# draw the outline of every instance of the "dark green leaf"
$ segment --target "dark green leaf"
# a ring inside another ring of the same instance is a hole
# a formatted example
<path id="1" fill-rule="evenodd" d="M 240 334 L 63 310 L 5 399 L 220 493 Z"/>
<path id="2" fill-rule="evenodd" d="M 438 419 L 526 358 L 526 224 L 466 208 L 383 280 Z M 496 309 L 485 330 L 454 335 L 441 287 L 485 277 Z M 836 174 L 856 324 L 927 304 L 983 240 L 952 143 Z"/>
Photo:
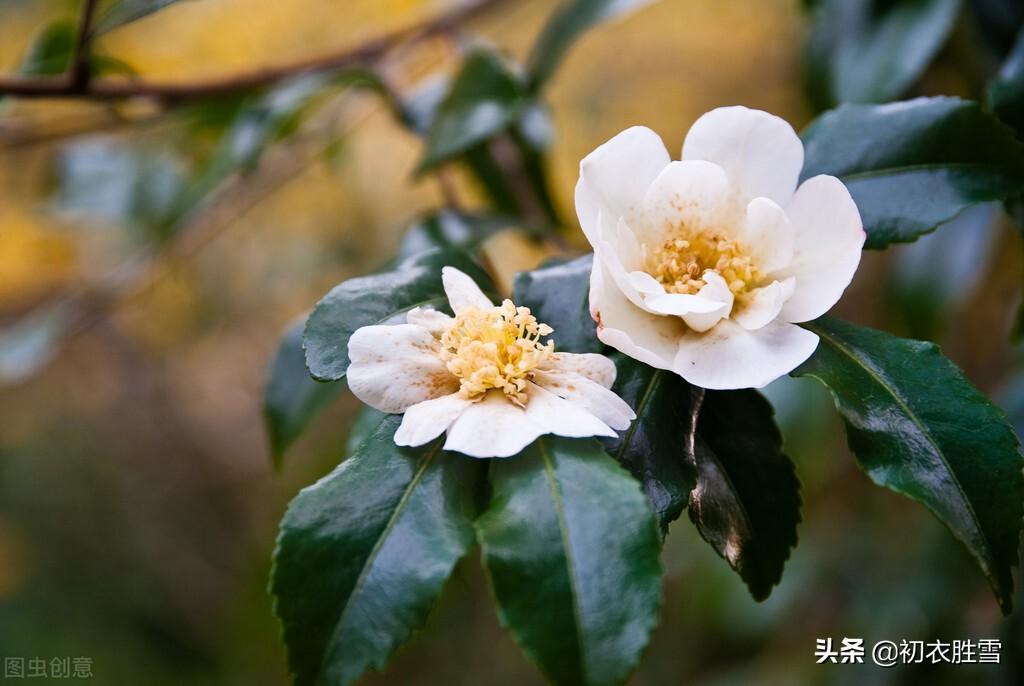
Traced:
<path id="1" fill-rule="evenodd" d="M 960 0 L 821 0 L 814 9 L 814 24 L 808 39 L 807 54 L 808 93 L 816 107 L 823 110 L 845 102 L 883 102 L 899 97 L 918 79 L 947 39 L 959 12 Z"/>
<path id="2" fill-rule="evenodd" d="M 290 327 L 282 340 L 268 373 L 264 394 L 264 412 L 275 466 L 279 466 L 284 453 L 294 440 L 298 438 L 312 419 L 346 388 L 343 382 L 320 382 L 313 379 L 306 368 L 302 342 L 305 319 Z"/>
<path id="3" fill-rule="evenodd" d="M 793 375 L 815 377 L 829 388 L 846 423 L 850 448 L 873 481 L 910 497 L 927 506 L 975 556 L 990 582 L 1005 613 L 1010 610 L 1012 599 L 1011 567 L 1017 564 L 1021 521 L 1024 514 L 1024 467 L 1017 440 L 1002 411 L 993 406 L 932 343 L 900 339 L 885 333 L 826 317 L 804 325 L 822 338 L 816 353 Z"/>
<path id="4" fill-rule="evenodd" d="M 440 451 L 441 441 L 413 450 L 395 447 L 392 437 L 402 418 L 398 415 L 387 417 L 352 457 L 314 485 L 302 490 L 289 506 L 281 524 L 270 584 L 297 686 L 320 684 L 343 686 L 353 683 L 369 668 L 382 669 L 393 651 L 421 626 L 454 566 L 473 544 L 474 499 L 486 462 Z"/>
<path id="5" fill-rule="evenodd" d="M 546 25 L 531 52 L 528 62 L 528 71 L 531 77 L 531 86 L 535 89 L 542 87 L 553 75 L 562 60 L 573 44 L 583 33 L 596 24 L 613 19 L 619 16 L 651 4 L 654 0 L 568 0 L 553 15 Z"/>
<path id="6" fill-rule="evenodd" d="M 889 105 L 844 105 L 817 118 L 804 133 L 805 161 L 802 178 L 824 173 L 839 177 L 847 185 L 860 211 L 867 234 L 866 248 L 882 248 L 893 242 L 908 242 L 948 221 L 968 207 L 982 202 L 1003 200 L 1024 190 L 1024 146 L 1014 138 L 1012 131 L 975 103 L 954 98 L 919 98 Z"/>
<path id="7" fill-rule="evenodd" d="M 1024 139 L 1024 30 L 1022 30 L 1012 51 L 989 86 L 987 94 L 988 105 L 1003 121 L 1015 129 L 1019 138 Z"/>
<path id="8" fill-rule="evenodd" d="M 655 369 L 619 353 L 611 354 L 618 371 L 613 390 L 633 408 L 637 416 L 630 426 L 615 439 L 601 439 L 608 452 L 627 468 L 640 483 L 656 514 L 662 534 L 667 533 L 669 524 L 681 515 L 695 482 L 693 471 L 687 460 L 693 438 L 691 386 L 679 376 L 667 371 Z"/>
<path id="9" fill-rule="evenodd" d="M 656 621 L 661 593 L 660 585 L 659 540 L 654 517 L 636 481 L 607 455 L 597 441 L 542 437 L 517 457 L 491 462 L 493 497 L 490 507 L 477 522 L 477 532 L 502 624 L 555 685 L 612 685 L 622 683 L 636 664 Z"/>
<path id="10" fill-rule="evenodd" d="M 98 20 L 94 29 L 94 34 L 101 34 L 150 15 L 178 1 L 179 0 L 117 0 L 108 7 Z"/>
<path id="11" fill-rule="evenodd" d="M 703 538 L 738 572 L 756 600 L 764 600 L 781 578 L 784 565 L 797 541 L 797 526 L 800 521 L 800 486 L 791 461 L 782 451 L 782 437 L 774 421 L 772 407 L 756 390 L 706 391 L 699 416 L 693 457 L 697 473 L 697 483 L 689 498 L 689 515 Z"/>
<path id="12" fill-rule="evenodd" d="M 406 259 L 391 271 L 348 280 L 335 287 L 318 303 L 308 319 L 303 339 L 307 365 L 313 376 L 321 380 L 334 381 L 343 378 L 348 365 L 348 341 L 354 331 L 363 326 L 403 322 L 405 313 L 417 306 L 446 310 L 448 306 L 441 282 L 441 271 L 444 266 L 453 266 L 467 273 L 486 291 L 491 290 L 489 279 L 464 252 L 433 250 Z"/>
<path id="13" fill-rule="evenodd" d="M 589 284 L 593 255 L 587 255 L 570 261 L 551 264 L 516 276 L 513 288 L 513 299 L 516 304 L 530 307 L 539 320 L 555 328 L 552 337 L 558 350 L 576 353 L 603 351 L 603 345 L 596 337 L 596 326 L 589 312 Z"/>
<path id="14" fill-rule="evenodd" d="M 69 67 L 74 51 L 78 23 L 69 19 L 59 19 L 44 27 L 31 43 L 18 72 L 27 76 L 37 76 L 58 75 L 64 73 Z"/>
<path id="15" fill-rule="evenodd" d="M 362 443 L 371 435 L 388 415 L 367 405 L 362 405 L 357 412 L 349 428 L 345 443 L 345 456 L 348 457 L 354 454 Z"/>
<path id="16" fill-rule="evenodd" d="M 401 259 L 432 248 L 457 249 L 474 253 L 491 236 L 514 225 L 514 220 L 503 216 L 480 214 L 471 214 L 449 210 L 443 210 L 424 217 L 415 223 L 406 233 L 399 248 L 398 257 Z"/>
<path id="17" fill-rule="evenodd" d="M 426 171 L 463 153 L 505 130 L 518 120 L 529 104 L 529 99 L 519 75 L 513 72 L 498 54 L 488 49 L 476 48 L 467 57 L 448 94 L 440 105 L 427 137 L 425 155 L 418 168 L 419 172 Z"/>

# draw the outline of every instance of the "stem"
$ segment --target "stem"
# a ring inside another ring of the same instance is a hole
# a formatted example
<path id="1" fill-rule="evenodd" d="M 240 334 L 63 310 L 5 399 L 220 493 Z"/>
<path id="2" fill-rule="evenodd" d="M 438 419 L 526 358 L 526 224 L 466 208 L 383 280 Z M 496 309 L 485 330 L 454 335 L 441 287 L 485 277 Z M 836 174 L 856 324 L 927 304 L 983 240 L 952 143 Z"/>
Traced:
<path id="1" fill-rule="evenodd" d="M 77 34 L 73 51 L 73 55 L 69 70 L 66 76 L 70 88 L 87 89 L 91 75 L 89 55 L 89 45 L 91 41 L 91 33 L 98 2 L 97 0 L 84 0 Z"/>

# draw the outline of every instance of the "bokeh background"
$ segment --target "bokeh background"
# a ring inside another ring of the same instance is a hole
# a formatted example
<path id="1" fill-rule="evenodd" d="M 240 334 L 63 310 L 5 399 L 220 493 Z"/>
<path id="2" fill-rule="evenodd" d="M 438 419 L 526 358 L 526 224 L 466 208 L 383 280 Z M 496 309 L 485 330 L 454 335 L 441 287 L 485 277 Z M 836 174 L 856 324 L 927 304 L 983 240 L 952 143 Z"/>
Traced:
<path id="1" fill-rule="evenodd" d="M 356 405 L 348 396 L 332 404 L 274 473 L 261 411 L 265 371 L 282 332 L 331 286 L 389 260 L 409 223 L 444 200 L 438 179 L 411 175 L 422 146 L 372 94 L 347 95 L 317 129 L 274 147 L 251 173 L 218 196 L 180 237 L 158 237 L 144 219 L 210 143 L 205 127 L 151 116 L 146 103 L 89 104 L 51 100 L 0 103 L 0 656 L 92 656 L 95 683 L 119 685 L 287 684 L 284 654 L 266 585 L 277 523 L 290 497 L 339 461 Z M 664 555 L 666 571 L 663 618 L 632 684 L 1024 684 L 1024 611 L 1004 619 L 969 555 L 924 509 L 873 485 L 854 464 L 829 398 L 813 381 L 783 380 L 768 389 L 804 487 L 804 521 L 783 581 L 766 603 L 753 603 L 739 579 L 684 519 L 674 523 Z M 573 50 L 548 92 L 555 133 L 549 165 L 552 193 L 570 234 L 578 234 L 571 202 L 579 158 L 628 125 L 643 123 L 657 130 L 676 151 L 693 119 L 712 107 L 738 103 L 778 113 L 799 129 L 814 116 L 801 89 L 807 16 L 798 0 L 665 0 L 623 20 L 593 29 Z M 1024 270 L 1021 236 L 998 206 L 981 206 L 918 243 L 868 255 L 839 311 L 846 318 L 908 336 L 933 339 L 1024 428 L 1024 386 L 1020 350 L 1008 342 Z M 97 47 L 144 77 L 184 81 L 302 59 L 355 45 L 451 8 L 447 0 L 191 0 L 102 36 Z M 371 684 L 537 684 L 541 677 L 499 627 L 475 555 L 460 564 L 428 626 Z M 867 640 L 999 638 L 1003 641 L 1003 665 L 897 668 L 814 666 L 815 638 Z M 978 97 L 978 75 L 998 64 L 980 45 L 977 26 L 967 16 L 915 91 Z M 78 3 L 59 0 L 0 0 L 0 71 L 17 72 L 41 28 L 78 12 Z M 464 30 L 521 59 L 555 2 L 521 0 L 475 20 Z M 458 47 L 448 38 L 423 43 L 394 66 L 399 85 L 453 70 Z M 70 336 L 48 335 L 62 321 L 65 296 L 101 292 Z M 496 247 L 515 269 L 533 266 L 542 252 L 499 236 Z M 456 170 L 446 179 L 466 206 L 480 204 L 478 189 Z"/>

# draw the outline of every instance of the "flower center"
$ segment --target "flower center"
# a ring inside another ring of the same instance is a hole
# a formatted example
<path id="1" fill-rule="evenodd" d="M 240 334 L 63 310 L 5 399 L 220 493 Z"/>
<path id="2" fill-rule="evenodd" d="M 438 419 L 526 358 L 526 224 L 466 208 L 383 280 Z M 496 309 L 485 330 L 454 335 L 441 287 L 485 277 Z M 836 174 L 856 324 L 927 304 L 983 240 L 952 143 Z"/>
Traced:
<path id="1" fill-rule="evenodd" d="M 715 271 L 725 280 L 733 294 L 739 296 L 760 281 L 761 274 L 742 242 L 729 239 L 717 233 L 690 233 L 680 230 L 654 249 L 645 253 L 645 268 L 669 293 L 696 294 L 706 283 L 704 275 L 707 270 Z"/>
<path id="2" fill-rule="evenodd" d="M 554 353 L 554 343 L 541 344 L 539 339 L 553 332 L 551 327 L 538 321 L 527 307 L 517 307 L 507 298 L 500 306 L 486 309 L 468 308 L 457 315 L 452 325 L 441 337 L 441 357 L 450 372 L 460 379 L 460 395 L 470 399 L 478 399 L 491 388 L 501 389 L 508 399 L 523 407 L 528 400 L 525 389 L 532 372 Z"/>

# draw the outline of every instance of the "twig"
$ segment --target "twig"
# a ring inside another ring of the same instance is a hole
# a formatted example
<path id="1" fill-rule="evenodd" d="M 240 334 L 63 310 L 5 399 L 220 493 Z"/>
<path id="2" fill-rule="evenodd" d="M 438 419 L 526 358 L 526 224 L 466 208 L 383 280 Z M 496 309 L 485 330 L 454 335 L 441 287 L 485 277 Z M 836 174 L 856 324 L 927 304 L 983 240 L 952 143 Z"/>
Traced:
<path id="1" fill-rule="evenodd" d="M 67 76 L 69 83 L 73 86 L 79 88 L 86 88 L 91 76 L 89 53 L 89 45 L 91 40 L 93 23 L 98 3 L 97 0 L 84 0 L 72 57 Z"/>

